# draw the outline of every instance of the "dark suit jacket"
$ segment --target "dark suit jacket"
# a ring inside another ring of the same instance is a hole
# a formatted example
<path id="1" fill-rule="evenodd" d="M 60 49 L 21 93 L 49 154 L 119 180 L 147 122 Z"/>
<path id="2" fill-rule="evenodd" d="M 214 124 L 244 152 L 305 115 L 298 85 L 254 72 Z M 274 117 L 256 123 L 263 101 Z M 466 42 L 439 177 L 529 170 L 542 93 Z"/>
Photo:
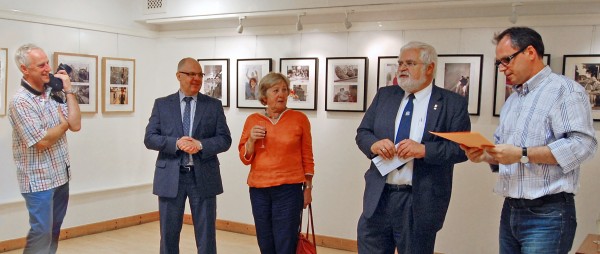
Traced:
<path id="1" fill-rule="evenodd" d="M 180 137 L 184 136 L 183 131 L 179 93 L 156 99 L 153 108 L 146 130 L 144 142 L 148 149 L 159 151 L 156 163 L 154 178 L 153 193 L 161 197 L 176 197 L 178 190 L 179 168 L 183 151 L 177 149 L 176 142 Z M 217 154 L 229 150 L 232 140 L 220 100 L 198 93 L 194 119 L 192 130 L 192 137 L 200 141 L 204 147 L 201 151 L 193 155 L 196 181 L 197 186 L 204 197 L 214 196 L 223 192 L 222 182 Z"/>
<path id="2" fill-rule="evenodd" d="M 436 232 L 442 227 L 450 200 L 452 186 L 453 166 L 467 159 L 464 153 L 457 144 L 429 133 L 429 131 L 444 132 L 470 131 L 470 119 L 468 114 L 467 101 L 456 93 L 440 88 L 434 85 L 428 106 L 424 132 L 421 143 L 425 145 L 426 153 L 425 157 L 414 161 L 414 166 L 412 183 L 414 224 L 415 230 L 427 230 Z M 360 150 L 370 159 L 376 156 L 370 150 L 372 144 L 382 139 L 390 139 L 393 143 L 395 132 L 395 120 L 404 92 L 399 86 L 388 86 L 380 89 L 368 109 L 357 131 L 356 141 Z M 372 162 L 365 175 L 366 185 L 363 200 L 363 216 L 370 218 L 376 209 L 385 185 L 386 176 L 382 176 Z"/>

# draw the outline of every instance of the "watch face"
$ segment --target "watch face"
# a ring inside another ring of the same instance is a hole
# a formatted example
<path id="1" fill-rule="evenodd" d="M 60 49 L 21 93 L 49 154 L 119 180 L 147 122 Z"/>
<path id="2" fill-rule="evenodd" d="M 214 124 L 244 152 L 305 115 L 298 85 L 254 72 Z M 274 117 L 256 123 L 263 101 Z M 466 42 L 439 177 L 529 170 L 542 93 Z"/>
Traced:
<path id="1" fill-rule="evenodd" d="M 529 162 L 529 158 L 526 156 L 522 156 L 520 160 L 521 163 L 528 163 Z"/>

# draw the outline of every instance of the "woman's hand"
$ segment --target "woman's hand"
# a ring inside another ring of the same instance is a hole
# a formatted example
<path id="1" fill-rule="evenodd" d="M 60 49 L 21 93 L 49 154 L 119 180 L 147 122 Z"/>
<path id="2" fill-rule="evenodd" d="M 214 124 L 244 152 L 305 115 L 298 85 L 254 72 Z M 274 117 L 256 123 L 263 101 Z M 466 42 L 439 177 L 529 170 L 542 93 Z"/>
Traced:
<path id="1" fill-rule="evenodd" d="M 309 203 L 310 204 L 312 201 L 312 185 L 311 188 L 307 188 L 305 187 L 303 192 L 304 200 L 303 208 L 306 209 Z"/>

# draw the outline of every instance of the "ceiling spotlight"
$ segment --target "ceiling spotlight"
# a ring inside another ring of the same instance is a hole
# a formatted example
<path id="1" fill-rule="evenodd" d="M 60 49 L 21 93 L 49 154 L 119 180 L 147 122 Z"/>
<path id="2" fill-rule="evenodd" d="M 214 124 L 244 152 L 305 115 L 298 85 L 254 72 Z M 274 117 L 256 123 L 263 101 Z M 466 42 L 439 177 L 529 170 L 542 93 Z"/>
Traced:
<path id="1" fill-rule="evenodd" d="M 239 16 L 239 24 L 237 28 L 237 32 L 238 34 L 242 34 L 242 33 L 244 29 L 243 25 L 242 20 L 246 18 L 245 16 L 241 16 L 240 18 Z"/>
<path id="2" fill-rule="evenodd" d="M 512 13 L 510 17 L 509 16 L 509 21 L 513 24 L 515 24 L 516 23 L 518 19 L 517 10 L 517 6 L 519 6 L 523 5 L 522 3 L 518 2 L 516 3 L 512 3 Z"/>
<path id="3" fill-rule="evenodd" d="M 303 30 L 303 26 L 301 22 L 301 16 L 303 16 L 307 13 L 301 13 L 303 14 L 298 14 L 298 16 L 296 17 L 298 17 L 296 25 L 296 29 L 297 31 L 301 31 Z"/>
<path id="4" fill-rule="evenodd" d="M 349 18 L 349 12 L 347 11 L 345 12 L 346 16 L 344 21 L 344 25 L 346 29 L 350 29 L 352 27 L 352 23 L 350 22 L 348 16 Z M 350 12 L 352 13 L 354 12 L 352 11 Z"/>

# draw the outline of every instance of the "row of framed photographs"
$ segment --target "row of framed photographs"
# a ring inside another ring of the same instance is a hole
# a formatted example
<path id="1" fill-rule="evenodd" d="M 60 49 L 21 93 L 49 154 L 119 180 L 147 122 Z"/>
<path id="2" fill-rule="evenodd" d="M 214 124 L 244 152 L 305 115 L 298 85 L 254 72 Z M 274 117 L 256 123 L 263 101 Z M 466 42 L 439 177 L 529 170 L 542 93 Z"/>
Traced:
<path id="1" fill-rule="evenodd" d="M 102 57 L 102 93 L 101 98 L 103 106 L 101 112 L 133 112 L 135 109 L 135 59 L 107 57 Z M 98 89 L 98 56 L 92 55 L 79 54 L 59 52 L 55 52 L 53 56 L 54 70 L 62 63 L 71 67 L 72 71 L 69 75 L 72 84 L 72 88 L 77 96 L 81 112 L 95 113 L 98 109 L 97 97 Z M 7 99 L 7 56 L 8 50 L 5 48 L 0 48 L 0 115 L 6 115 Z"/>
<path id="2" fill-rule="evenodd" d="M 347 111 L 364 112 L 366 107 L 366 86 L 368 61 L 367 57 L 351 57 L 347 58 L 327 58 L 326 110 L 333 111 Z M 295 109 L 316 110 L 318 85 L 318 58 L 281 58 L 280 63 L 280 72 L 284 74 L 289 78 L 291 91 L 288 100 L 288 107 Z M 268 58 L 261 58 L 257 59 L 237 59 L 237 76 L 236 103 L 238 108 L 263 108 L 259 100 L 259 92 L 258 85 L 262 77 L 273 70 L 272 59 Z M 225 107 L 229 106 L 229 59 L 198 59 L 205 74 L 201 93 L 220 99 Z"/>
<path id="3" fill-rule="evenodd" d="M 364 112 L 366 108 L 366 101 L 368 62 L 368 57 L 332 57 L 326 59 L 326 69 L 325 110 L 332 111 Z M 481 83 L 481 72 L 483 61 L 483 55 L 439 55 L 437 66 L 444 66 L 443 71 L 438 67 L 438 72 L 434 84 L 456 92 L 468 98 L 469 102 L 469 114 L 479 115 L 479 102 Z M 318 58 L 281 58 L 280 63 L 280 72 L 287 75 L 290 80 L 291 91 L 288 100 L 288 107 L 295 109 L 315 110 L 318 87 Z M 272 59 L 268 58 L 259 59 L 237 59 L 237 108 L 263 108 L 258 99 L 258 86 L 261 77 L 272 71 Z M 229 86 L 229 59 L 198 59 L 205 73 L 204 84 L 201 92 L 222 101 L 223 106 L 229 106 L 229 94 L 227 90 Z M 378 88 L 389 85 L 397 84 L 395 78 L 398 67 L 397 56 L 383 56 L 378 58 Z M 473 86 L 471 80 L 475 80 Z"/>
<path id="4" fill-rule="evenodd" d="M 326 111 L 337 111 L 365 112 L 366 102 L 368 59 L 364 57 L 326 57 Z M 440 54 L 438 58 L 438 66 L 434 84 L 462 95 L 467 99 L 469 115 L 480 115 L 483 60 L 483 54 L 464 54 L 460 55 Z M 281 58 L 279 72 L 286 74 L 290 80 L 292 90 L 288 99 L 288 106 L 295 109 L 316 110 L 318 74 L 318 58 Z M 575 80 L 585 88 L 588 94 L 594 120 L 600 120 L 600 55 L 564 55 L 563 60 L 563 75 Z M 237 59 L 237 108 L 263 108 L 258 99 L 258 84 L 261 77 L 272 70 L 272 59 L 268 58 L 259 59 Z M 198 59 L 206 74 L 203 87 L 201 92 L 221 100 L 224 106 L 229 106 L 229 59 Z M 378 88 L 397 84 L 395 77 L 398 66 L 396 56 L 378 56 L 377 84 Z M 512 92 L 511 86 L 507 82 L 505 77 L 496 67 L 494 83 L 493 115 L 498 116 L 505 101 Z M 543 58 L 546 65 L 550 65 L 550 54 L 545 54 Z"/>
<path id="5" fill-rule="evenodd" d="M 333 57 L 326 59 L 326 111 L 339 111 L 364 112 L 366 108 L 368 57 Z M 469 104 L 468 108 L 470 115 L 479 115 L 482 80 L 483 54 L 453 55 L 442 55 L 438 56 L 438 69 L 434 84 L 455 92 L 467 98 Z M 135 59 L 104 57 L 102 61 L 102 112 L 133 112 L 135 108 Z M 318 85 L 318 58 L 281 58 L 280 63 L 280 72 L 285 73 L 290 78 L 292 91 L 288 100 L 288 106 L 295 109 L 316 110 Z M 60 62 L 68 65 L 73 69 L 71 80 L 76 91 L 82 112 L 97 112 L 97 72 L 98 56 L 56 52 L 53 57 L 55 68 Z M 563 60 L 563 74 L 581 84 L 588 94 L 594 120 L 600 120 L 600 55 L 564 55 Z M 258 85 L 260 78 L 272 70 L 272 59 L 268 58 L 259 59 L 237 59 L 237 108 L 263 108 L 258 99 Z M 205 73 L 204 84 L 201 92 L 222 101 L 223 106 L 229 106 L 229 59 L 198 59 Z M 395 84 L 395 75 L 397 68 L 397 56 L 380 56 L 378 60 L 378 71 L 377 84 L 378 88 Z M 499 116 L 502 106 L 512 91 L 503 74 L 496 69 L 494 86 L 493 116 Z M 7 67 L 7 48 L 0 48 L 0 115 L 6 115 Z M 550 54 L 545 54 L 544 58 L 545 64 L 550 65 Z"/>

